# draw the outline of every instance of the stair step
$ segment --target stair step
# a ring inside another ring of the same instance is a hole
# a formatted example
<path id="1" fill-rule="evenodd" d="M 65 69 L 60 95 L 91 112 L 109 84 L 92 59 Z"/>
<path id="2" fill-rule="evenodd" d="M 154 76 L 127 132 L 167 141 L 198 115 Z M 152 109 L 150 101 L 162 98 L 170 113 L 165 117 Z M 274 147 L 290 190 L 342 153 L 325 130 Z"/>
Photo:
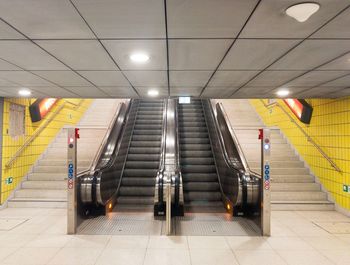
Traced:
<path id="1" fill-rule="evenodd" d="M 67 174 L 61 173 L 32 173 L 28 175 L 28 180 L 35 181 L 51 181 L 49 180 L 56 181 L 61 181 L 66 179 L 67 178 Z"/>
<path id="2" fill-rule="evenodd" d="M 323 192 L 319 191 L 303 192 L 299 192 L 293 191 L 289 192 L 283 191 L 284 192 L 277 191 L 279 192 L 272 192 L 271 195 L 271 201 L 295 201 L 293 202 L 300 201 L 326 201 L 327 199 L 327 194 Z"/>
<path id="3" fill-rule="evenodd" d="M 271 202 L 271 210 L 278 211 L 333 211 L 334 209 L 334 204 L 328 201 L 320 201 L 314 202 L 316 201 L 310 201 L 298 202 L 294 203 L 289 201 L 282 201 L 280 202 Z"/>
<path id="4" fill-rule="evenodd" d="M 58 190 L 54 189 L 50 190 L 34 189 L 20 189 L 15 192 L 15 198 L 38 198 L 36 199 L 45 198 L 65 199 L 67 198 L 67 191 L 65 190 Z"/>
<path id="5" fill-rule="evenodd" d="M 14 198 L 8 201 L 8 207 L 11 208 L 61 208 L 63 209 L 67 207 L 67 201 L 62 199 L 48 199 L 28 198 Z"/>
<path id="6" fill-rule="evenodd" d="M 271 189 L 273 192 L 280 191 L 320 191 L 320 184 L 312 182 L 313 183 L 274 183 L 271 185 Z"/>
<path id="7" fill-rule="evenodd" d="M 49 189 L 66 190 L 67 184 L 67 182 L 65 181 L 55 181 L 49 180 L 51 181 L 26 181 L 22 182 L 22 186 L 21 184 L 22 189 Z"/>

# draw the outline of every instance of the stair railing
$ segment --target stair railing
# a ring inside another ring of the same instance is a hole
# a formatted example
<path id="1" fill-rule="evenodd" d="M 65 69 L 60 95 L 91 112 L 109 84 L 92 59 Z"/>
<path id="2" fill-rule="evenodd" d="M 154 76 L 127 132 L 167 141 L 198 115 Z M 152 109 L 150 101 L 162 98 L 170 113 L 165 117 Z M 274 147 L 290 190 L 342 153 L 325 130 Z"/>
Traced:
<path id="1" fill-rule="evenodd" d="M 68 104 L 73 105 L 74 110 L 79 108 L 84 100 L 85 99 L 80 99 L 79 103 L 75 103 L 68 101 L 64 101 L 64 103 L 57 108 L 52 114 L 31 136 L 26 139 L 22 145 L 8 161 L 5 165 L 6 169 L 10 168 L 22 153 L 40 134 L 51 122 L 64 107 Z"/>
<path id="2" fill-rule="evenodd" d="M 263 99 L 260 99 L 260 101 L 266 109 L 271 109 L 275 107 L 279 107 L 283 112 L 289 119 L 290 121 L 296 125 L 296 126 L 302 133 L 306 138 L 308 142 L 310 142 L 317 150 L 330 164 L 337 172 L 341 173 L 342 171 L 337 165 L 325 152 L 313 139 L 295 120 L 288 112 L 288 111 L 283 108 L 278 102 L 274 102 L 269 104 L 266 104 Z"/>

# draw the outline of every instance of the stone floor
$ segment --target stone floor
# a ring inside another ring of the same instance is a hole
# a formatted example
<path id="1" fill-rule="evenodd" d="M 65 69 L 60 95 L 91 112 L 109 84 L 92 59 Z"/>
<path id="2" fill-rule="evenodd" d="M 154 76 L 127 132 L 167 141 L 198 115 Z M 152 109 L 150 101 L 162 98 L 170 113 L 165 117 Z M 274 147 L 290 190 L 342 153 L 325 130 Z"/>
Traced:
<path id="1" fill-rule="evenodd" d="M 322 212 L 276 211 L 272 213 L 272 236 L 268 238 L 247 236 L 176 236 L 172 237 L 158 236 L 125 236 L 83 235 L 70 236 L 66 234 L 66 211 L 61 209 L 29 209 L 9 208 L 0 211 L 0 264 L 37 265 L 45 264 L 60 265 L 88 265 L 92 264 L 101 265 L 123 264 L 128 265 L 140 264 L 148 265 L 169 264 L 216 265 L 237 264 L 246 265 L 250 264 L 255 265 L 293 264 L 298 265 L 350 264 L 350 219 L 336 212 Z"/>

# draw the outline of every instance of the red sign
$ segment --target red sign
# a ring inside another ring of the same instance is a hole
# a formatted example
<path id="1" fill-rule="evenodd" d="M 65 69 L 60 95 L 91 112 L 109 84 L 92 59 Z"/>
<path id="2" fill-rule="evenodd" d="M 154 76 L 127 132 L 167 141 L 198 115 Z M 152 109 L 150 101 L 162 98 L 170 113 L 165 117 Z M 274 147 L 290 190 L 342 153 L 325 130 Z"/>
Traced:
<path id="1" fill-rule="evenodd" d="M 284 101 L 297 118 L 302 122 L 308 124 L 310 123 L 313 109 L 305 100 L 301 99 L 284 99 Z"/>
<path id="2" fill-rule="evenodd" d="M 34 102 L 29 108 L 31 118 L 32 122 L 37 122 L 39 121 L 47 115 L 50 110 L 57 101 L 59 99 L 53 98 L 46 98 L 44 99 L 39 99 Z"/>

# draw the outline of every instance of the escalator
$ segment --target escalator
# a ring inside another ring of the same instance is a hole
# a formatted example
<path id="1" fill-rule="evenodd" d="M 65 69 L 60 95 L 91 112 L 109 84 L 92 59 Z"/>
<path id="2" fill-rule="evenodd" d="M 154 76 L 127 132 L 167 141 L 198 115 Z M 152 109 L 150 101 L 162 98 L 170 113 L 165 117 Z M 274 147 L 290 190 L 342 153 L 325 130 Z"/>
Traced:
<path id="1" fill-rule="evenodd" d="M 165 105 L 164 100 L 140 100 L 134 99 L 121 106 L 105 137 L 104 141 L 90 169 L 79 177 L 79 201 L 81 210 L 80 215 L 88 217 L 88 216 L 105 214 L 109 211 L 140 210 L 153 211 L 153 205 L 157 203 L 156 192 L 157 180 L 162 168 L 162 154 L 164 147 L 164 125 Z"/>
<path id="2" fill-rule="evenodd" d="M 156 177 L 160 164 L 163 121 L 164 104 L 162 100 L 156 101 L 140 101 L 137 113 L 133 131 L 129 147 L 118 196 L 117 201 L 117 209 L 122 209 L 143 206 L 153 206 L 154 200 Z"/>
<path id="3" fill-rule="evenodd" d="M 221 196 L 220 188 L 213 154 L 211 149 L 211 145 L 201 100 L 192 100 L 190 104 L 180 104 L 178 108 L 179 144 L 180 142 L 180 162 L 182 175 L 184 202 L 188 211 L 190 207 L 193 210 L 201 208 L 201 211 L 223 211 L 224 207 Z"/>

